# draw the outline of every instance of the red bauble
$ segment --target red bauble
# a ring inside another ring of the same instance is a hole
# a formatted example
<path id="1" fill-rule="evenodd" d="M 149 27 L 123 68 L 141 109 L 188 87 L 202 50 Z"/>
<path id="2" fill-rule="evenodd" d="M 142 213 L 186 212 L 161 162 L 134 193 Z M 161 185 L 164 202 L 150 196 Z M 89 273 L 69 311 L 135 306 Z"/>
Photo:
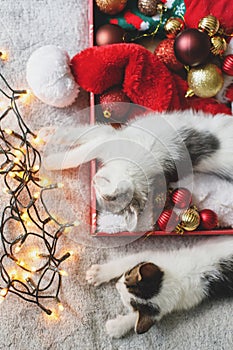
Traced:
<path id="1" fill-rule="evenodd" d="M 222 67 L 223 72 L 227 74 L 228 75 L 233 76 L 233 55 L 231 54 L 232 55 L 227 55 L 224 60 Z"/>
<path id="2" fill-rule="evenodd" d="M 174 71 L 178 71 L 182 69 L 183 68 L 183 64 L 177 60 L 177 59 L 174 52 L 174 39 L 165 39 L 157 46 L 154 53 L 159 59 L 161 61 L 170 69 Z"/>
<path id="3" fill-rule="evenodd" d="M 100 96 L 100 102 L 103 112 L 105 118 L 110 119 L 110 121 L 121 122 L 125 121 L 130 108 L 131 108 L 130 100 L 120 87 L 115 87 L 111 89 L 110 89 Z"/>
<path id="4" fill-rule="evenodd" d="M 159 225 L 160 230 L 164 231 L 169 232 L 173 231 L 180 221 L 178 216 L 173 210 L 167 209 L 168 210 L 164 210 L 160 215 L 157 221 L 158 227 Z"/>
<path id="5" fill-rule="evenodd" d="M 184 188 L 178 188 L 174 190 L 173 191 L 171 195 L 171 200 L 172 202 L 177 208 L 182 209 L 188 208 L 189 204 L 190 205 L 192 198 L 191 193 L 188 189 Z"/>
<path id="6" fill-rule="evenodd" d="M 218 218 L 217 214 L 213 211 L 209 209 L 204 209 L 199 212 L 199 213 L 201 221 L 201 228 L 207 229 L 210 230 L 214 228 L 218 225 Z"/>
<path id="7" fill-rule="evenodd" d="M 207 33 L 203 32 L 193 28 L 182 31 L 176 38 L 174 44 L 174 49 L 177 59 L 185 65 L 194 66 L 200 65 L 205 63 L 210 53 L 211 44 L 210 39 Z"/>
<path id="8" fill-rule="evenodd" d="M 96 35 L 96 45 L 100 46 L 117 43 L 122 43 L 124 40 L 125 30 L 119 26 L 114 24 L 107 24 L 103 25 L 97 30 Z"/>

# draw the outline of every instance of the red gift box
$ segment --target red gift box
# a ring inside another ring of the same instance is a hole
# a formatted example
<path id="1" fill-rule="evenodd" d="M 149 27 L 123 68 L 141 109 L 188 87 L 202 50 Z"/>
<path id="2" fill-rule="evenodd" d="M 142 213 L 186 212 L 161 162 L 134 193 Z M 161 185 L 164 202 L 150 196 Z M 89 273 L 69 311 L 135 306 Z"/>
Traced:
<path id="1" fill-rule="evenodd" d="M 170 233 L 162 231 L 135 232 L 125 232 L 111 233 L 111 234 L 104 232 L 99 232 L 97 229 L 97 220 L 98 214 L 96 206 L 96 197 L 95 192 L 93 186 L 91 186 L 91 202 L 90 213 L 91 235 L 94 236 L 118 236 L 116 237 L 125 236 L 131 236 L 154 235 L 164 236 L 171 235 L 179 235 L 175 232 Z M 89 44 L 91 48 L 94 44 L 95 25 L 94 18 L 98 17 L 98 13 L 99 12 L 95 13 L 96 9 L 94 5 L 94 0 L 89 0 L 89 17 L 88 15 L 89 23 Z M 183 236 L 194 235 L 212 235 L 233 234 L 233 229 L 215 229 L 213 230 L 198 230 L 187 232 L 185 232 Z M 94 93 L 90 93 L 90 124 L 94 124 L 96 120 L 95 111 L 95 107 L 96 101 Z M 90 171 L 92 179 L 96 172 L 96 161 L 91 161 Z"/>

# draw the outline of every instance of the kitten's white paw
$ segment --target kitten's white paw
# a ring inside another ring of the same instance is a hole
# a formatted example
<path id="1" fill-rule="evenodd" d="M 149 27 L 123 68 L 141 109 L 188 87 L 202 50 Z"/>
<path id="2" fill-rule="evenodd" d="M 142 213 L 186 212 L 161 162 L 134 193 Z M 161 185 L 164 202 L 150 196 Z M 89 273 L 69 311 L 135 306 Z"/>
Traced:
<path id="1" fill-rule="evenodd" d="M 124 320 L 124 316 L 120 315 L 116 317 L 118 318 L 108 320 L 106 323 L 106 330 L 108 335 L 112 338 L 120 338 L 124 336 L 126 332 L 125 333 Z"/>
<path id="2" fill-rule="evenodd" d="M 107 269 L 105 265 L 92 265 L 90 269 L 86 272 L 86 279 L 89 284 L 91 284 L 95 286 L 99 286 L 101 284 L 105 282 L 108 282 L 111 278 L 109 275 L 108 269 Z"/>

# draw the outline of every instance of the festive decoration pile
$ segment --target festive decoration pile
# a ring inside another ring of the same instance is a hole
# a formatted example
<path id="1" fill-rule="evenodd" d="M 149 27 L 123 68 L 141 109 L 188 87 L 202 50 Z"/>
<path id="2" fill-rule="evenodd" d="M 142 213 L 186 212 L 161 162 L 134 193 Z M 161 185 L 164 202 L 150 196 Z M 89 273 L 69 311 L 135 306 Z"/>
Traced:
<path id="1" fill-rule="evenodd" d="M 231 75 L 232 67 L 231 57 L 227 56 L 223 63 L 221 72 L 221 61 L 220 59 L 227 49 L 227 42 L 226 40 L 228 36 L 221 27 L 218 19 L 212 15 L 207 15 L 199 20 L 198 29 L 194 28 L 185 29 L 185 23 L 179 18 L 170 18 L 165 25 L 165 31 L 169 39 L 161 42 L 158 48 L 158 57 L 171 69 L 177 71 L 177 61 L 183 64 L 188 71 L 187 79 L 189 87 L 186 98 L 194 95 L 204 98 L 216 96 L 223 86 L 223 76 L 222 71 Z M 169 47 L 169 56 L 164 54 Z M 163 48 L 164 55 L 160 55 Z M 157 54 L 157 48 L 154 53 Z M 171 40 L 169 46 L 169 40 Z"/>
<path id="2" fill-rule="evenodd" d="M 137 0 L 133 1 L 117 0 L 96 0 L 95 2 L 100 11 L 102 23 L 103 25 L 107 23 L 117 25 L 127 31 L 136 33 L 135 36 L 138 36 L 138 31 L 146 31 L 153 34 L 155 31 L 160 38 L 164 38 L 164 34 L 163 27 L 169 17 L 178 17 L 183 18 L 185 11 L 185 5 L 183 0 L 175 0 L 171 1 L 161 0 L 162 1 L 154 0 Z"/>
<path id="3" fill-rule="evenodd" d="M 169 191 L 167 194 L 162 193 L 156 196 L 155 201 L 155 209 L 161 209 L 161 204 L 165 206 L 157 221 L 157 225 L 159 229 L 163 231 L 168 232 L 174 231 L 180 234 L 184 234 L 185 231 L 193 231 L 197 229 L 197 228 L 210 230 L 216 228 L 218 224 L 218 219 L 217 214 L 213 211 L 209 209 L 204 209 L 199 212 L 195 205 L 191 205 L 192 200 L 192 196 L 190 191 L 186 188 L 178 188 Z"/>
<path id="4" fill-rule="evenodd" d="M 0 263 L 0 302 L 4 301 L 8 294 L 12 294 L 37 305 L 49 315 L 57 314 L 57 310 L 53 310 L 46 305 L 52 300 L 56 301 L 58 310 L 62 312 L 63 308 L 59 298 L 62 276 L 67 274 L 61 267 L 62 263 L 72 255 L 71 251 L 61 253 L 57 246 L 59 239 L 68 227 L 71 227 L 79 223 L 62 223 L 51 214 L 45 203 L 44 194 L 58 188 L 62 187 L 61 183 L 51 184 L 48 179 L 40 177 L 41 157 L 36 147 L 41 141 L 37 135 L 33 133 L 25 123 L 18 109 L 17 101 L 24 100 L 29 93 L 25 90 L 13 90 L 0 73 L 0 82 L 4 83 L 5 89 L 0 89 L 1 97 L 0 138 L 1 142 L 0 149 L 0 172 L 4 186 L 3 190 L 8 198 L 8 204 L 2 210 L 0 233 L 1 246 Z M 15 130 L 3 127 L 12 123 L 12 117 L 15 122 Z"/>

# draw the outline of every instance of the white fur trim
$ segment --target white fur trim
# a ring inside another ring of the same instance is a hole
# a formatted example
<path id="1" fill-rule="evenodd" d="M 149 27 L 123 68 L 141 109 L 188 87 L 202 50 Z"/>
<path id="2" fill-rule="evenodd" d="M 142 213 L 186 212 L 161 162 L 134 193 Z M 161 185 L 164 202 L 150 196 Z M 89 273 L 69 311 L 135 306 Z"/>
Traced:
<path id="1" fill-rule="evenodd" d="M 67 52 L 53 45 L 48 45 L 40 48 L 33 52 L 27 63 L 27 71 L 26 75 L 28 83 L 34 94 L 44 103 L 57 107 L 65 107 L 73 103 L 77 97 L 79 92 L 79 88 L 75 81 L 70 69 L 70 60 Z"/>

